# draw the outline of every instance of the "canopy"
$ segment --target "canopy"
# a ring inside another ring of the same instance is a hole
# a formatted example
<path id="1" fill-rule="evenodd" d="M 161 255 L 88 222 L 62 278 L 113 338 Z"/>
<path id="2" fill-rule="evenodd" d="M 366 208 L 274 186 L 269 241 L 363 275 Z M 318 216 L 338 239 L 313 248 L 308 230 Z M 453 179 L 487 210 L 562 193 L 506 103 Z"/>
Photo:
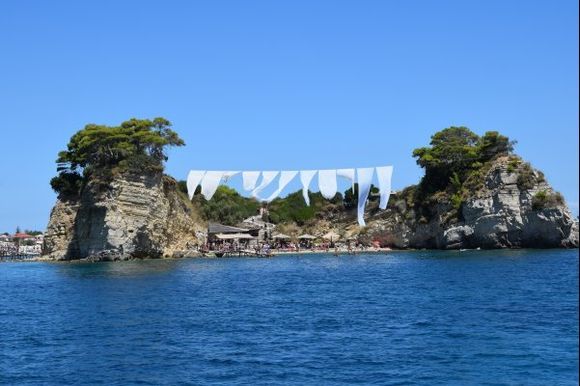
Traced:
<path id="1" fill-rule="evenodd" d="M 283 234 L 278 234 L 273 236 L 274 239 L 290 239 L 291 237 L 287 235 Z"/>
<path id="2" fill-rule="evenodd" d="M 298 236 L 298 239 L 303 239 L 312 240 L 317 238 L 318 237 L 308 234 L 305 234 Z"/>
<path id="3" fill-rule="evenodd" d="M 213 234 L 238 234 L 249 231 L 248 230 L 248 229 L 243 228 L 224 225 L 216 223 L 210 223 L 208 226 L 208 233 Z"/>
<path id="4" fill-rule="evenodd" d="M 224 234 L 223 234 L 219 233 L 221 234 L 216 234 L 215 237 L 219 239 L 253 239 L 254 237 L 249 234 L 244 233 Z"/>
<path id="5" fill-rule="evenodd" d="M 327 240 L 330 240 L 335 241 L 339 239 L 340 239 L 340 235 L 333 231 L 331 231 L 321 237 Z"/>

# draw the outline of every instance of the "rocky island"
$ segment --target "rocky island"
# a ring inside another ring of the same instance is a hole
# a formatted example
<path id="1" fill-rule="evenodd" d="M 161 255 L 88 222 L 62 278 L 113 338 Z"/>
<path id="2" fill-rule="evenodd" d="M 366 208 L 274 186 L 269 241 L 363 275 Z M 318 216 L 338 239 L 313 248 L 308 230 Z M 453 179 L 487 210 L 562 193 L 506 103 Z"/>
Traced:
<path id="1" fill-rule="evenodd" d="M 311 193 L 312 206 L 306 207 L 299 191 L 269 203 L 264 219 L 276 225 L 280 231 L 293 235 L 304 233 L 318 234 L 330 230 L 355 239 L 362 244 L 378 243 L 383 247 L 450 249 L 473 248 L 578 248 L 578 223 L 567 207 L 562 196 L 549 185 L 542 173 L 513 153 L 514 142 L 496 132 L 487 132 L 481 137 L 464 127 L 451 127 L 432 135 L 430 146 L 416 149 L 413 155 L 426 172 L 420 183 L 392 194 L 386 211 L 379 211 L 377 189 L 372 189 L 367 208 L 367 226 L 361 229 L 356 222 L 356 191 L 348 190 L 328 202 L 318 193 Z M 58 153 L 58 174 L 50 183 L 59 196 L 51 214 L 45 237 L 43 252 L 46 257 L 57 260 L 87 259 L 96 261 L 141 258 L 181 257 L 205 241 L 208 220 L 233 225 L 255 214 L 262 204 L 253 199 L 244 197 L 226 186 L 220 186 L 214 200 L 207 202 L 200 194 L 188 199 L 184 182 L 163 174 L 166 147 L 185 145 L 166 119 L 157 118 L 152 120 L 133 119 L 116 126 L 88 125 L 71 138 L 66 151 Z"/>

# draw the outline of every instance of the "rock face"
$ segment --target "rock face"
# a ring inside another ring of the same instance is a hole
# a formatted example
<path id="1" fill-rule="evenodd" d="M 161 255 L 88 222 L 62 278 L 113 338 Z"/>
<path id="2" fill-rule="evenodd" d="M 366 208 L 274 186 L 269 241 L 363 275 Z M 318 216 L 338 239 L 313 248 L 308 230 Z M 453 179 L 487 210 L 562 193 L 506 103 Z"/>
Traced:
<path id="1" fill-rule="evenodd" d="M 95 260 L 123 260 L 137 258 L 173 257 L 189 249 L 200 241 L 197 236 L 204 230 L 204 226 L 189 201 L 178 190 L 175 180 L 160 173 L 142 176 L 128 175 L 116 178 L 113 182 L 105 185 L 91 182 L 85 187 L 78 198 L 63 200 L 59 199 L 52 211 L 47 229 L 43 251 L 48 257 L 59 260 L 84 259 Z"/>
<path id="2" fill-rule="evenodd" d="M 542 206 L 537 204 L 539 195 L 546 197 L 558 197 L 539 172 L 530 168 L 514 167 L 507 158 L 497 159 L 483 176 L 480 187 L 465 198 L 458 210 L 446 199 L 434 201 L 430 208 L 431 215 L 427 218 L 419 214 L 401 194 L 393 194 L 385 211 L 376 209 L 376 202 L 368 204 L 367 227 L 361 229 L 356 224 L 354 213 L 338 210 L 329 214 L 327 218 L 321 218 L 308 228 L 292 227 L 288 223 L 280 228 L 295 234 L 305 233 L 322 234 L 334 229 L 345 236 L 352 236 L 366 243 L 377 241 L 384 246 L 399 248 L 423 248 L 446 249 L 475 248 L 562 248 L 579 247 L 578 224 L 562 200 L 546 200 Z M 125 175 L 108 184 L 89 183 L 78 198 L 58 200 L 52 211 L 45 239 L 44 254 L 54 259 L 122 260 L 136 258 L 175 257 L 190 253 L 191 247 L 204 243 L 206 226 L 187 197 L 178 191 L 176 181 L 160 173 L 146 176 Z"/>
<path id="3" fill-rule="evenodd" d="M 530 169 L 532 183 L 524 187 L 518 182 L 523 172 L 521 168 L 514 170 L 505 159 L 499 159 L 490 169 L 484 179 L 483 187 L 461 204 L 457 221 L 449 221 L 449 214 L 453 208 L 449 203 L 437 203 L 434 209 L 435 215 L 429 220 L 418 220 L 412 208 L 408 208 L 405 201 L 394 195 L 386 213 L 376 212 L 368 222 L 370 234 L 384 244 L 398 248 L 431 248 L 448 249 L 471 248 L 577 248 L 579 243 L 578 236 L 578 224 L 563 201 L 544 208 L 534 208 L 533 201 L 539 192 L 550 197 L 556 193 L 544 180 L 542 174 L 536 170 Z"/>

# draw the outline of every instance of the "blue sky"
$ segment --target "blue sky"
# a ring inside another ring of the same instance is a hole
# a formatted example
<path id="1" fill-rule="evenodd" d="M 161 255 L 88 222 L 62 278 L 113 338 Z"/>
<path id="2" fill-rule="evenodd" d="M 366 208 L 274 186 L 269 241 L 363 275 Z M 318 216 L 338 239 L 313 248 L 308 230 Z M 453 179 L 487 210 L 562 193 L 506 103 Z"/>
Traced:
<path id="1" fill-rule="evenodd" d="M 518 140 L 517 152 L 545 172 L 550 183 L 565 195 L 574 212 L 578 214 L 578 4 L 574 1 L 144 1 L 0 1 L 0 166 L 0 231 L 13 231 L 15 227 L 44 229 L 55 197 L 47 182 L 55 173 L 55 154 L 65 147 L 70 135 L 88 123 L 115 124 L 132 117 L 167 117 L 187 143 L 187 147 L 171 150 L 167 171 L 178 179 L 184 179 L 189 169 L 240 170 L 307 169 L 395 165 L 394 184 L 396 189 L 418 181 L 422 173 L 411 156 L 412 149 L 428 144 L 431 133 L 452 125 L 466 125 L 479 134 L 494 129 Z"/>

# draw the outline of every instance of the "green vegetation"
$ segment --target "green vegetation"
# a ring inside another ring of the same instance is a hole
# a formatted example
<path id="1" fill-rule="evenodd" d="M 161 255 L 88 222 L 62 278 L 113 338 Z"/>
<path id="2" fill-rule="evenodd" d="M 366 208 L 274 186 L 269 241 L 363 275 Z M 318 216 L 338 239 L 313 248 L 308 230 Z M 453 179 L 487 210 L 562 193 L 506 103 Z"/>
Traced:
<path id="1" fill-rule="evenodd" d="M 526 163 L 522 163 L 519 169 L 519 174 L 517 180 L 517 185 L 519 189 L 526 190 L 532 189 L 537 183 L 541 183 L 545 182 L 545 177 L 543 173 L 539 172 L 535 173 L 529 162 L 524 162 Z"/>
<path id="2" fill-rule="evenodd" d="M 434 203 L 442 201 L 449 202 L 455 214 L 459 215 L 461 206 L 465 198 L 469 193 L 477 190 L 482 186 L 484 177 L 491 166 L 491 162 L 501 156 L 507 156 L 512 152 L 515 142 L 495 131 L 487 132 L 481 137 L 465 127 L 450 127 L 434 134 L 431 138 L 430 146 L 414 149 L 413 155 L 418 165 L 425 169 L 425 174 L 420 183 L 412 193 L 414 205 L 418 215 L 425 220 L 431 217 L 431 210 Z"/>
<path id="3" fill-rule="evenodd" d="M 134 172 L 163 171 L 163 162 L 167 160 L 166 148 L 170 146 L 183 146 L 184 142 L 171 127 L 171 123 L 163 118 L 156 118 L 152 120 L 144 119 L 132 119 L 124 122 L 117 126 L 110 126 L 89 124 L 72 136 L 67 146 L 67 150 L 59 152 L 57 161 L 57 170 L 59 174 L 51 180 L 51 186 L 60 196 L 77 195 L 88 178 L 96 178 L 107 179 L 118 173 Z"/>
<path id="4" fill-rule="evenodd" d="M 242 196 L 233 189 L 221 184 L 218 188 L 212 199 L 208 201 L 199 193 L 199 189 L 193 197 L 192 202 L 199 210 L 203 218 L 208 221 L 217 222 L 228 225 L 236 225 L 244 219 L 251 216 L 257 215 L 261 204 L 256 200 L 252 198 L 247 198 Z M 181 181 L 178 186 L 184 185 Z"/>
<path id="5" fill-rule="evenodd" d="M 482 188 L 486 175 L 499 157 L 508 157 L 507 173 L 518 173 L 517 184 L 520 189 L 530 189 L 545 180 L 544 176 L 512 153 L 515 142 L 495 131 L 488 131 L 481 137 L 465 127 L 450 127 L 433 134 L 429 146 L 414 149 L 413 158 L 426 172 L 418 185 L 411 186 L 396 194 L 396 207 L 405 212 L 406 219 L 414 218 L 421 223 L 426 223 L 432 218 L 438 203 L 448 204 L 449 212 L 445 221 L 455 221 L 460 218 L 463 201 Z M 128 173 L 163 172 L 163 163 L 167 160 L 166 149 L 172 146 L 183 146 L 184 142 L 171 128 L 171 123 L 163 118 L 150 120 L 132 119 L 115 126 L 89 124 L 72 136 L 66 150 L 59 153 L 57 161 L 59 174 L 51 180 L 51 186 L 61 197 L 76 196 L 89 179 L 97 181 L 107 181 L 119 174 Z M 294 223 L 301 226 L 320 218 L 334 218 L 338 214 L 356 209 L 358 198 L 358 183 L 354 190 L 348 189 L 342 194 L 338 193 L 332 200 L 325 200 L 320 193 L 310 193 L 311 206 L 305 206 L 301 191 L 292 193 L 284 198 L 278 198 L 268 204 L 268 221 L 278 224 Z M 197 192 L 191 200 L 206 220 L 234 225 L 257 213 L 262 204 L 255 199 L 244 197 L 231 188 L 220 186 L 212 199 L 207 201 Z M 534 195 L 533 209 L 547 208 L 564 202 L 560 193 L 550 194 L 543 191 Z M 186 181 L 179 181 L 176 186 L 182 194 L 187 194 Z M 370 201 L 378 200 L 378 189 L 372 185 Z"/>
<path id="6" fill-rule="evenodd" d="M 551 193 L 545 190 L 541 190 L 534 195 L 532 199 L 532 210 L 539 210 L 553 208 L 564 204 L 564 198 L 559 192 Z"/>
<path id="7" fill-rule="evenodd" d="M 303 225 L 315 218 L 317 214 L 325 212 L 337 212 L 344 209 L 344 202 L 343 195 L 338 192 L 332 200 L 327 200 L 318 192 L 314 193 L 310 191 L 310 206 L 306 206 L 301 190 L 290 194 L 284 198 L 278 198 L 272 201 L 268 206 L 269 216 L 268 220 L 276 224 L 294 222 L 299 225 Z"/>
<path id="8" fill-rule="evenodd" d="M 481 138 L 466 127 L 450 127 L 434 134 L 431 138 L 430 147 L 417 148 L 413 152 L 413 157 L 417 158 L 417 164 L 425 169 L 425 175 L 421 182 L 422 188 L 430 193 L 447 189 L 451 178 L 456 178 L 462 183 L 467 180 L 471 173 L 481 168 L 483 164 L 501 155 L 506 155 L 512 152 L 515 142 L 509 140 L 509 138 L 494 131 L 487 132 Z"/>

